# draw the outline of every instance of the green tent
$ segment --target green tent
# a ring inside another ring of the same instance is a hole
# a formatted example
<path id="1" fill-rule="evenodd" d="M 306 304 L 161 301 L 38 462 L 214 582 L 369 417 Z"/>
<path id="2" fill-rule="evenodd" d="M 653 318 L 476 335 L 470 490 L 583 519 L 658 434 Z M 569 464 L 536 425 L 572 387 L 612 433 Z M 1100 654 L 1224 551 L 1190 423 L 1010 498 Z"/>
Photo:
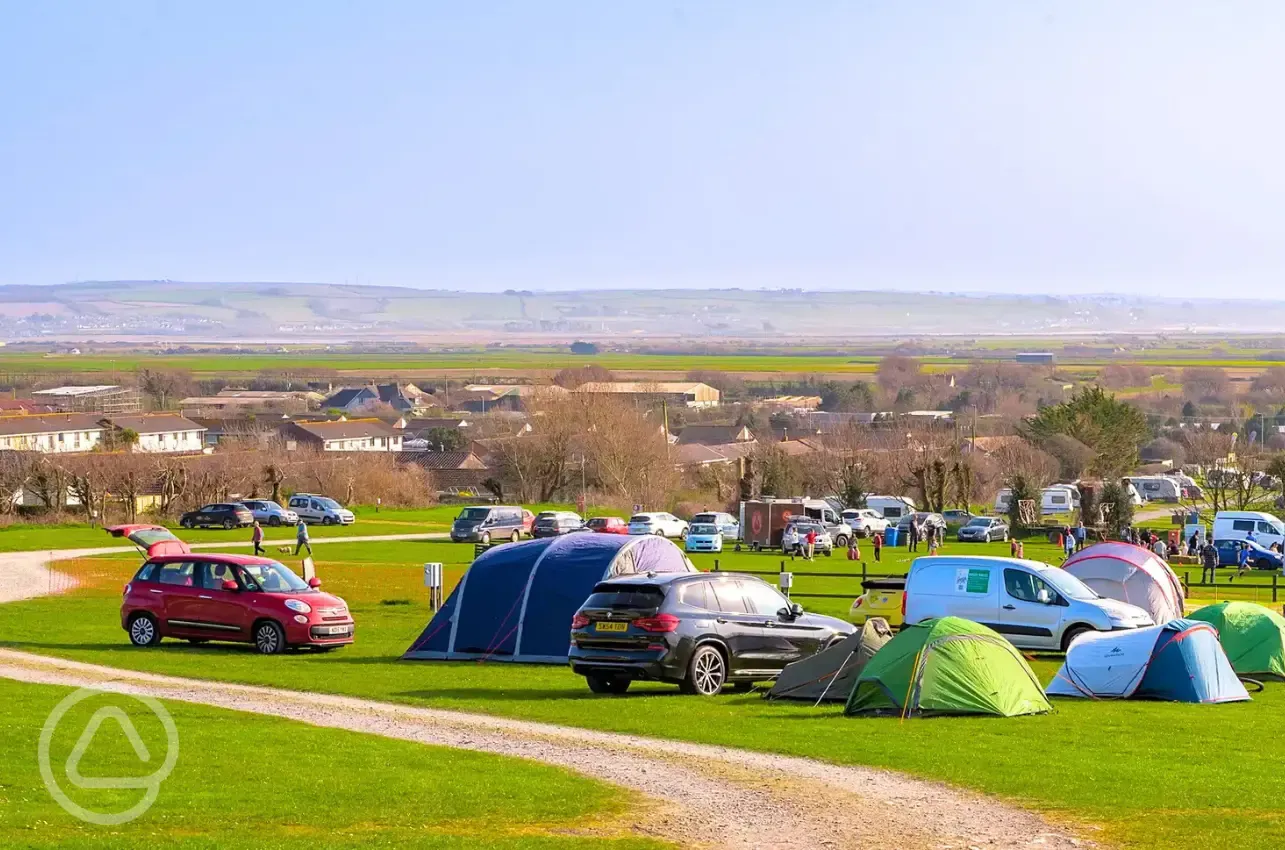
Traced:
<path id="1" fill-rule="evenodd" d="M 896 714 L 900 716 L 942 714 L 985 714 L 1005 716 L 1046 713 L 1052 709 L 1038 680 L 1020 653 L 1004 638 L 983 625 L 955 617 L 928 620 L 905 628 L 877 652 L 864 669 L 846 705 L 846 715 Z"/>
<path id="2" fill-rule="evenodd" d="M 1217 630 L 1223 648 L 1237 674 L 1258 678 L 1271 677 L 1285 681 L 1285 618 L 1263 606 L 1246 602 L 1231 601 L 1206 606 L 1189 615 L 1189 619 L 1200 620 L 1210 624 Z"/>

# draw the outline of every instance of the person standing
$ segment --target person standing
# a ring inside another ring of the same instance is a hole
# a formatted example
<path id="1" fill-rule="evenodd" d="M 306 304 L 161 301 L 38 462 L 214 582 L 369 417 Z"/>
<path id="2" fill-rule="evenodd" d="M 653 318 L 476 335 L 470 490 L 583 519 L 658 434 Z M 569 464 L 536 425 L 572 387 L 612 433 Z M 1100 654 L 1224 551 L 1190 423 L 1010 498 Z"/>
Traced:
<path id="1" fill-rule="evenodd" d="M 881 555 L 883 544 L 883 532 L 875 532 L 872 536 L 872 544 L 874 555 L 874 559 L 876 563 L 881 562 Z"/>
<path id="2" fill-rule="evenodd" d="M 1086 544 L 1087 540 L 1087 530 L 1082 519 L 1080 519 L 1074 531 L 1075 535 L 1077 551 L 1082 550 Z"/>
<path id="3" fill-rule="evenodd" d="M 809 529 L 806 536 L 806 560 L 811 561 L 814 559 L 815 545 L 818 534 L 816 528 L 814 527 Z"/>
<path id="4" fill-rule="evenodd" d="M 1074 535 L 1070 533 L 1069 528 L 1064 535 L 1063 543 L 1064 545 L 1064 561 L 1070 559 L 1076 551 L 1076 543 Z"/>
<path id="5" fill-rule="evenodd" d="M 313 555 L 310 543 L 308 527 L 301 517 L 296 527 L 296 546 L 294 551 L 294 555 L 298 556 L 302 549 L 306 549 L 309 556 Z"/>
<path id="6" fill-rule="evenodd" d="M 253 553 L 256 556 L 264 554 L 262 543 L 264 536 L 263 530 L 258 520 L 253 521 L 252 533 Z"/>
<path id="7" fill-rule="evenodd" d="M 792 525 L 788 525 L 783 533 L 782 540 L 782 548 L 784 553 L 788 553 L 793 561 L 799 547 L 797 529 Z"/>
<path id="8" fill-rule="evenodd" d="M 1202 575 L 1201 579 L 1202 583 L 1207 583 L 1212 584 L 1216 583 L 1216 571 L 1219 561 L 1219 554 L 1216 546 L 1213 545 L 1212 541 L 1208 541 L 1201 547 L 1200 552 L 1202 564 Z"/>
<path id="9" fill-rule="evenodd" d="M 1153 552 L 1160 558 L 1167 561 L 1168 555 L 1168 548 L 1163 539 L 1158 539 L 1153 547 Z"/>
<path id="10" fill-rule="evenodd" d="M 912 516 L 907 529 L 907 543 L 908 551 L 913 552 L 917 551 L 919 532 L 919 528 L 913 516 Z"/>

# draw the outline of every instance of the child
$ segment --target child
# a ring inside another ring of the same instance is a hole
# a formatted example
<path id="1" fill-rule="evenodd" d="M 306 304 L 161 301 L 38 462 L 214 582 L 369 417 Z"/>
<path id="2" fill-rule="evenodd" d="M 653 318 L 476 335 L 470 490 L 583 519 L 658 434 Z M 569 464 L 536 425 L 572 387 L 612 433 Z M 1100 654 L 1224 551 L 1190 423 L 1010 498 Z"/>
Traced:
<path id="1" fill-rule="evenodd" d="M 935 532 L 930 532 L 929 541 L 929 556 L 935 556 L 938 554 L 939 543 L 938 545 L 939 536 Z"/>
<path id="2" fill-rule="evenodd" d="M 882 532 L 876 532 L 872 538 L 872 543 L 874 554 L 874 559 L 876 563 L 881 562 L 881 553 L 883 545 L 883 536 Z"/>
<path id="3" fill-rule="evenodd" d="M 854 561 L 859 561 L 861 556 L 857 539 L 854 535 L 849 542 L 847 560 Z"/>

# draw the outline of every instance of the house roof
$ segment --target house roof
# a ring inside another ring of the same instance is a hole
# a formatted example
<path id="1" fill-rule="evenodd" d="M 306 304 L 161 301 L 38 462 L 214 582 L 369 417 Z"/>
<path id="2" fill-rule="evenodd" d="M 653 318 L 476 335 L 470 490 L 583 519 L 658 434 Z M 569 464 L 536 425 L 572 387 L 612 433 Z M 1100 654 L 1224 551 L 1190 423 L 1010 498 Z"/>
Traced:
<path id="1" fill-rule="evenodd" d="M 455 470 L 459 469 L 478 470 L 484 470 L 489 468 L 477 455 L 470 451 L 458 451 L 438 452 L 426 451 L 424 452 L 402 452 L 397 455 L 397 461 L 407 463 L 413 463 L 426 469 L 439 470 Z"/>
<path id="2" fill-rule="evenodd" d="M 709 385 L 699 382 L 587 382 L 575 388 L 574 392 L 636 394 L 682 394 L 695 393 L 701 390 L 714 390 Z"/>
<path id="3" fill-rule="evenodd" d="M 16 436 L 78 431 L 102 431 L 103 427 L 92 414 L 35 414 L 0 417 L 0 436 Z"/>
<path id="4" fill-rule="evenodd" d="M 157 414 L 124 415 L 105 417 L 100 421 L 107 422 L 120 430 L 131 430 L 141 435 L 207 430 L 204 426 L 179 414 L 169 413 L 155 413 Z"/>
<path id="5" fill-rule="evenodd" d="M 485 481 L 492 476 L 492 470 L 485 468 L 480 469 L 456 469 L 432 470 L 432 478 L 434 483 L 439 490 L 463 489 L 480 489 Z"/>
<path id="6" fill-rule="evenodd" d="M 731 424 L 692 424 L 684 427 L 678 435 L 678 444 L 692 444 L 715 445 L 739 442 L 748 442 L 754 440 L 754 435 L 746 426 Z"/>
<path id="7" fill-rule="evenodd" d="M 694 443 L 676 445 L 671 456 L 676 465 L 683 466 L 700 466 L 731 463 L 733 458 L 714 447 Z"/>
<path id="8" fill-rule="evenodd" d="M 365 419 L 341 420 L 318 422 L 292 422 L 282 427 L 299 430 L 316 439 L 325 440 L 334 440 L 377 437 L 399 437 L 401 433 L 388 424 L 378 419 L 369 418 Z"/>
<path id="9" fill-rule="evenodd" d="M 56 408 L 52 406 L 28 399 L 0 399 L 0 410 L 24 413 L 51 413 L 56 412 Z"/>
<path id="10" fill-rule="evenodd" d="M 347 388 L 341 389 L 322 402 L 322 408 L 346 408 L 356 403 L 375 400 L 379 397 L 376 392 L 368 387 L 360 387 L 358 388 Z"/>
<path id="11" fill-rule="evenodd" d="M 443 428 L 453 430 L 461 429 L 472 425 L 467 417 L 460 417 L 421 418 L 407 419 L 405 429 L 406 431 L 419 433 L 435 428 Z"/>

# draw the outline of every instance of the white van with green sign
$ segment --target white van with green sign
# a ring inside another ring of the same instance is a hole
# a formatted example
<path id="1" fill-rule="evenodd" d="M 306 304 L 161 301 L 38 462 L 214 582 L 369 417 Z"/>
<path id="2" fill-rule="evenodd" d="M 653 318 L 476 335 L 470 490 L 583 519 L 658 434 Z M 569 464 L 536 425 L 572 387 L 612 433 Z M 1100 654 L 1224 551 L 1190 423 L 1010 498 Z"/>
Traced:
<path id="1" fill-rule="evenodd" d="M 1141 608 L 1099 596 L 1084 583 L 1059 568 L 1032 560 L 979 556 L 929 556 L 915 559 L 907 576 L 905 618 L 907 624 L 953 615 L 980 623 L 1005 636 L 1016 648 L 1064 651 L 1080 633 L 1129 629 L 1153 625 L 1151 617 Z"/>

